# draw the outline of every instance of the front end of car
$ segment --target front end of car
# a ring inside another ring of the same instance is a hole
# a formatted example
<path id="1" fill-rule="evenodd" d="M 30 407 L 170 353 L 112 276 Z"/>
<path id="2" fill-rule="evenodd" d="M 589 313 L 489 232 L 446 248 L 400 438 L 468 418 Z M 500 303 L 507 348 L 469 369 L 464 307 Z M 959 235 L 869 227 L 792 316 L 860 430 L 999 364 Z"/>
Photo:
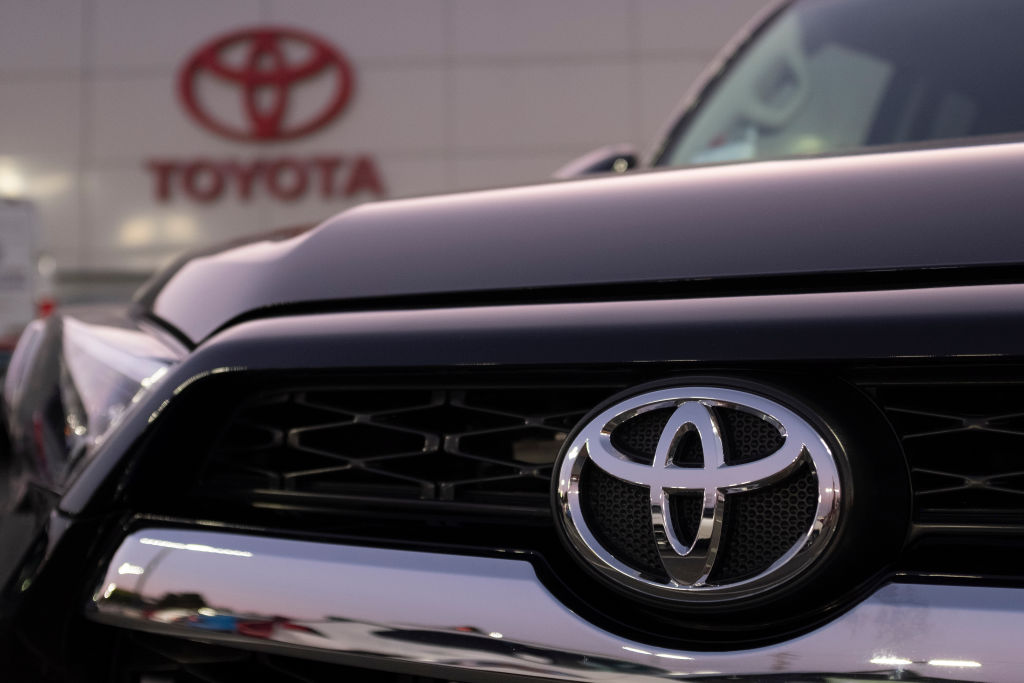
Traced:
<path id="1" fill-rule="evenodd" d="M 1024 154 L 1011 146 L 677 171 L 379 205 L 351 212 L 309 232 L 243 245 L 182 262 L 143 291 L 132 311 L 71 310 L 30 328 L 13 360 L 5 391 L 16 485 L 3 521 L 2 653 L 15 680 L 226 681 L 273 676 L 281 680 L 473 681 L 836 680 L 1017 680 L 1020 663 L 1016 640 L 1024 621 L 1020 445 L 1024 443 L 1021 274 L 1002 240 L 1016 217 L 1013 182 L 1004 171 Z M 932 215 L 922 189 L 941 181 L 963 189 L 930 230 L 960 230 L 984 188 L 990 232 L 973 227 L 969 250 L 935 239 L 909 267 L 883 267 L 897 237 L 847 208 L 886 189 L 889 209 L 911 224 Z M 527 274 L 502 242 L 535 229 L 538 216 L 589 237 L 534 241 Z M 814 242 L 816 218 L 764 181 L 782 174 L 794 191 L 850 225 Z M 789 232 L 765 230 L 717 199 L 742 194 L 757 205 L 764 191 Z M 440 226 L 428 247 L 401 239 L 424 224 Z M 714 240 L 678 226 L 686 216 L 702 217 Z M 787 255 L 816 269 L 778 272 Z M 633 233 L 601 229 L 633 219 Z"/>

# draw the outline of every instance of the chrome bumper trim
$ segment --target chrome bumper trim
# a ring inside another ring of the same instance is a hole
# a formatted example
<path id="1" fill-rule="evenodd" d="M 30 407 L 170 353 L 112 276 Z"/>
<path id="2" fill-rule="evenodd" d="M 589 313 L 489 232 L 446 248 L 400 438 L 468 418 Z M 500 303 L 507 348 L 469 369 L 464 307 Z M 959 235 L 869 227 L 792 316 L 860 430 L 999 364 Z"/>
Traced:
<path id="1" fill-rule="evenodd" d="M 202 530 L 148 528 L 125 537 L 86 609 L 89 618 L 129 628 L 266 649 L 315 658 L 354 656 L 385 669 L 418 665 L 578 681 L 644 681 L 744 675 L 896 673 L 940 679 L 1004 682 L 1019 681 L 1023 656 L 1019 636 L 1024 630 L 1024 589 L 890 584 L 834 621 L 796 639 L 758 649 L 727 652 L 674 651 L 624 639 L 581 619 L 546 590 L 529 562 L 513 557 L 501 559 L 326 544 Z"/>

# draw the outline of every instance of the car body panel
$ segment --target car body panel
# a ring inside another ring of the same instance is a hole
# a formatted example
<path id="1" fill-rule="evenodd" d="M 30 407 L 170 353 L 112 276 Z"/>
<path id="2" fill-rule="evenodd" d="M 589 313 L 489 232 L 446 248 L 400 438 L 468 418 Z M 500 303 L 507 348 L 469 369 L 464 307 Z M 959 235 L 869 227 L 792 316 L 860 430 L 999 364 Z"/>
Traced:
<path id="1" fill-rule="evenodd" d="M 158 278 L 137 300 L 140 310 L 165 322 L 195 344 L 241 316 L 282 313 L 285 306 L 314 302 L 328 308 L 352 300 L 578 286 L 697 281 L 757 276 L 1020 264 L 1024 253 L 1024 234 L 1018 227 L 1024 204 L 1018 181 L 1024 171 L 1024 144 L 997 145 L 657 171 L 617 177 L 365 205 L 343 213 L 312 230 L 289 238 L 253 242 L 186 260 Z"/>

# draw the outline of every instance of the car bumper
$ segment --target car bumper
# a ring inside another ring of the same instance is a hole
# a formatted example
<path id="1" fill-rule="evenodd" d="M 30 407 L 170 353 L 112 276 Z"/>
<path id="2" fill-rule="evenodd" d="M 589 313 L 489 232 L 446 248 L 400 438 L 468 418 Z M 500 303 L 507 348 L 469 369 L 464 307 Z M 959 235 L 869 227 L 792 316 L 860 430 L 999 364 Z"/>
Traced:
<path id="1" fill-rule="evenodd" d="M 340 545 L 199 529 L 147 527 L 126 536 L 108 564 L 86 611 L 91 619 L 125 628 L 237 645 L 298 656 L 443 675 L 455 671 L 579 681 L 688 679 L 698 677 L 773 675 L 884 676 L 983 681 L 1020 681 L 1019 635 L 1024 627 L 1024 589 L 890 583 L 839 617 L 800 637 L 763 648 L 724 652 L 670 650 L 632 641 L 601 629 L 577 616 L 546 589 L 526 556 L 483 557 Z"/>

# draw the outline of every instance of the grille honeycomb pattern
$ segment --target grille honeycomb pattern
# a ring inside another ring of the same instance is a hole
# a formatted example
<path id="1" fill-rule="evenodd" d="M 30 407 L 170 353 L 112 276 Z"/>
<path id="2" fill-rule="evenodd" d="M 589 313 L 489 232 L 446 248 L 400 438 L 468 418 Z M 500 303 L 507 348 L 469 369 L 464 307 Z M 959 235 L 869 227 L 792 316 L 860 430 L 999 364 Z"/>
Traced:
<path id="1" fill-rule="evenodd" d="M 674 409 L 669 408 L 648 411 L 628 420 L 613 431 L 611 438 L 612 446 L 622 453 L 629 456 L 639 462 L 649 464 L 653 462 L 657 444 L 664 428 Z"/>
<path id="2" fill-rule="evenodd" d="M 726 498 L 723 527 L 723 536 L 718 558 L 709 580 L 713 582 L 740 580 L 761 573 L 795 544 L 810 528 L 815 515 L 818 499 L 817 479 L 812 469 L 806 463 L 779 484 L 750 492 L 729 494 Z"/>
<path id="3" fill-rule="evenodd" d="M 669 502 L 674 524 L 674 529 L 678 538 L 684 543 L 688 545 L 694 541 L 703 511 L 703 494 L 699 492 L 671 494 Z"/>
<path id="4" fill-rule="evenodd" d="M 426 389 L 408 388 L 376 389 L 323 387 L 274 391 L 251 398 L 241 406 L 212 450 L 198 485 L 199 492 L 214 495 L 236 492 L 280 492 L 346 499 L 372 498 L 502 505 L 547 510 L 552 467 L 566 435 L 587 411 L 613 391 L 609 388 L 563 387 L 521 388 Z"/>
<path id="5" fill-rule="evenodd" d="M 697 432 L 692 430 L 686 432 L 680 436 L 679 441 L 672 456 L 672 464 L 682 467 L 694 467 L 698 468 L 703 466 L 704 462 L 703 446 Z"/>
<path id="6" fill-rule="evenodd" d="M 611 437 L 612 445 L 620 452 L 639 462 L 646 464 L 653 463 L 658 442 L 666 424 L 673 412 L 673 407 L 648 411 L 628 420 L 615 429 Z M 703 465 L 703 453 L 700 441 L 694 433 L 684 435 L 672 456 L 673 465 L 687 467 L 699 467 Z"/>
<path id="7" fill-rule="evenodd" d="M 915 514 L 918 518 L 968 513 L 1024 515 L 1024 383 L 1001 383 L 951 382 L 930 385 L 880 386 L 871 389 L 888 416 L 902 443 L 910 469 L 915 501 Z"/>
<path id="8" fill-rule="evenodd" d="M 715 412 L 722 434 L 726 465 L 731 465 L 754 461 L 772 454 L 783 445 L 784 440 L 778 429 L 763 419 L 739 410 L 716 408 Z"/>
<path id="9" fill-rule="evenodd" d="M 657 552 L 651 515 L 649 487 L 621 481 L 588 462 L 581 471 L 580 488 L 587 493 L 582 498 L 583 513 L 588 526 L 603 546 L 622 562 L 656 579 L 664 581 L 668 579 Z"/>

